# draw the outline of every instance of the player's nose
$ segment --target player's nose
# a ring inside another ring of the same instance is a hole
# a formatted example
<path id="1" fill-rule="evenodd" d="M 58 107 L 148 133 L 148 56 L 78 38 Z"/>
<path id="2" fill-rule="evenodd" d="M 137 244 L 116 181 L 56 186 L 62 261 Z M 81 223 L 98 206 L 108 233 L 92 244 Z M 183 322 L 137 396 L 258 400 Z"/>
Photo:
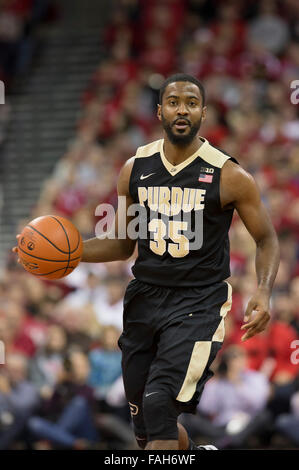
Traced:
<path id="1" fill-rule="evenodd" d="M 178 108 L 177 112 L 178 116 L 187 115 L 188 115 L 188 110 L 185 104 L 186 103 L 181 102 Z"/>

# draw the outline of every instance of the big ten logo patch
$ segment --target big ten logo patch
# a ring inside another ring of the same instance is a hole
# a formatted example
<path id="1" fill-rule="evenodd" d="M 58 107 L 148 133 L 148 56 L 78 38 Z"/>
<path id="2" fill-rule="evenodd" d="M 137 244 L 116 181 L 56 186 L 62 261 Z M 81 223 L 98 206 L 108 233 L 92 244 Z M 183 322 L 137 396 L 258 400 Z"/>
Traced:
<path id="1" fill-rule="evenodd" d="M 201 167 L 200 171 L 205 173 L 212 174 L 214 173 L 214 169 L 213 168 Z"/>

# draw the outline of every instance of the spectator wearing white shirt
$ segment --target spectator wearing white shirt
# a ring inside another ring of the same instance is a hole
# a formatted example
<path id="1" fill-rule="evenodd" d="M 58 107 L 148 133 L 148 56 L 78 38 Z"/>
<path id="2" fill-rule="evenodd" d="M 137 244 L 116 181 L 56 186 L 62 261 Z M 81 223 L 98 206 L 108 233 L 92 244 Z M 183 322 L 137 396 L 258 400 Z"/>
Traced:
<path id="1" fill-rule="evenodd" d="M 122 276 L 107 276 L 102 280 L 95 274 L 90 272 L 85 282 L 85 286 L 70 294 L 65 298 L 64 303 L 66 305 L 75 308 L 79 308 L 91 305 L 95 313 L 99 325 L 103 326 L 112 325 L 122 331 L 123 323 L 123 300 L 127 279 Z"/>
<path id="2" fill-rule="evenodd" d="M 215 377 L 206 384 L 198 407 L 201 416 L 196 416 L 191 419 L 190 425 L 193 430 L 192 434 L 201 434 L 218 439 L 215 445 L 219 448 L 237 448 L 246 447 L 249 437 L 268 430 L 271 419 L 270 415 L 266 408 L 267 403 L 270 392 L 270 385 L 268 380 L 262 373 L 248 369 L 246 365 L 246 352 L 238 346 L 230 346 L 223 354 Z"/>

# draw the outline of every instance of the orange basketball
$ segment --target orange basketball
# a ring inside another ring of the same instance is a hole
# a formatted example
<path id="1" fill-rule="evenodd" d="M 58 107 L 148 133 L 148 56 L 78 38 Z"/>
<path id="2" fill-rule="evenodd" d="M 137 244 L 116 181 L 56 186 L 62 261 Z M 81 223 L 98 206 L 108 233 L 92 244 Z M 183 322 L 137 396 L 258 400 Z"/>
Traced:
<path id="1" fill-rule="evenodd" d="M 83 247 L 82 237 L 76 227 L 68 220 L 62 217 L 49 215 L 40 217 L 33 220 L 25 226 L 18 240 L 18 255 L 23 266 L 27 271 L 36 276 L 49 279 L 59 279 L 64 277 L 71 273 L 79 263 L 81 259 Z"/>

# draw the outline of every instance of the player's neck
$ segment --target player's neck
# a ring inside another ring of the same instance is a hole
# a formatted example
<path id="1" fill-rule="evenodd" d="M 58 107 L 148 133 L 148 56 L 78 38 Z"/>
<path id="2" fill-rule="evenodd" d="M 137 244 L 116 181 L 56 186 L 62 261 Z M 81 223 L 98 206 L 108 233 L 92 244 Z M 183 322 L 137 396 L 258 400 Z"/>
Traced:
<path id="1" fill-rule="evenodd" d="M 203 143 L 198 137 L 193 140 L 190 144 L 185 146 L 181 146 L 175 145 L 169 141 L 166 136 L 164 139 L 164 149 L 163 147 L 165 157 L 173 166 L 177 165 L 181 163 L 187 159 L 192 155 L 200 148 Z"/>

